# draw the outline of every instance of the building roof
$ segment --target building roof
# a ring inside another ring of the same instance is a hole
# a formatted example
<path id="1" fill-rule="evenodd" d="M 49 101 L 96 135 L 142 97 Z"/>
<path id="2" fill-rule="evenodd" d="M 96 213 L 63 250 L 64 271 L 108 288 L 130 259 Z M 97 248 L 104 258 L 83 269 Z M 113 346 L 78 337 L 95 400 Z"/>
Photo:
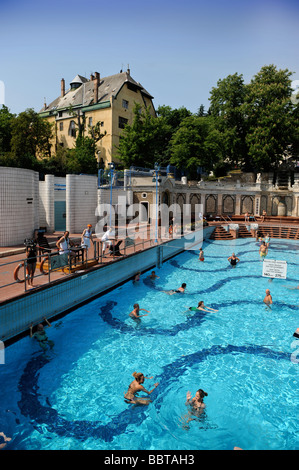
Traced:
<path id="1" fill-rule="evenodd" d="M 71 107 L 94 105 L 94 80 L 88 80 L 87 78 L 77 75 L 72 81 L 71 83 L 82 83 L 82 85 L 75 89 L 70 88 L 66 91 L 64 96 L 60 96 L 50 103 L 49 105 L 45 105 L 39 112 L 47 112 Z M 153 98 L 142 86 L 142 85 L 134 80 L 130 75 L 129 71 L 127 71 L 112 75 L 104 78 L 100 77 L 98 89 L 98 103 L 109 101 L 111 97 L 116 97 L 119 92 L 125 83 L 129 83 L 134 87 L 140 90 L 141 93 L 151 99 Z"/>

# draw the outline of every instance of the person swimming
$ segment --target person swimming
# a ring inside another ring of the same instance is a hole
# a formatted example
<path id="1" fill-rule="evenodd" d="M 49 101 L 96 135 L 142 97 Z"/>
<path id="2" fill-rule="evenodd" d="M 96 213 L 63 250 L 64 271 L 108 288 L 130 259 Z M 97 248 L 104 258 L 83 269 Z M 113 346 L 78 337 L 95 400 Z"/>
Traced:
<path id="1" fill-rule="evenodd" d="M 169 294 L 167 295 L 172 295 L 176 293 L 184 294 L 183 293 L 185 292 L 186 288 L 186 283 L 183 283 L 178 289 L 174 290 L 166 291 L 161 291 L 163 292 Z"/>
<path id="2" fill-rule="evenodd" d="M 203 262 L 204 260 L 204 253 L 202 249 L 202 247 L 199 252 L 199 260 Z"/>
<path id="3" fill-rule="evenodd" d="M 187 311 L 199 311 L 197 310 L 208 312 L 208 313 L 212 311 L 214 312 L 218 312 L 218 310 L 205 306 L 203 301 L 200 301 L 197 307 L 189 307 Z"/>
<path id="4" fill-rule="evenodd" d="M 268 253 L 268 247 L 264 241 L 261 244 L 259 251 L 260 257 L 261 257 L 261 261 L 264 261 L 264 259 Z"/>
<path id="5" fill-rule="evenodd" d="M 51 350 L 54 346 L 54 342 L 48 339 L 47 335 L 44 329 L 43 324 L 38 324 L 37 327 L 37 331 L 33 334 L 32 331 L 33 326 L 31 323 L 30 328 L 30 336 L 31 338 L 35 338 L 38 342 L 40 347 L 45 351 L 47 350 L 47 345 Z M 51 325 L 46 318 L 44 319 L 46 322 L 48 327 L 51 327 Z"/>
<path id="6" fill-rule="evenodd" d="M 148 277 L 152 280 L 159 279 L 159 275 L 158 277 L 155 273 L 155 271 L 152 271 L 150 276 Z"/>
<path id="7" fill-rule="evenodd" d="M 131 375 L 133 375 L 134 379 L 130 384 L 127 391 L 124 395 L 125 401 L 127 403 L 131 403 L 137 405 L 148 405 L 151 401 L 150 399 L 144 398 L 139 398 L 135 396 L 140 392 L 143 392 L 148 394 L 149 395 L 154 391 L 159 384 L 160 383 L 154 383 L 154 388 L 150 391 L 146 390 L 142 384 L 144 383 L 144 379 L 151 379 L 154 377 L 146 377 L 143 373 L 139 373 L 135 372 Z"/>
<path id="8" fill-rule="evenodd" d="M 192 398 L 190 391 L 187 392 L 186 402 L 186 406 L 190 407 L 188 408 L 188 414 L 182 417 L 181 420 L 183 424 L 183 428 L 187 430 L 189 429 L 189 427 L 188 423 L 199 418 L 204 418 L 203 413 L 204 415 L 206 405 L 204 404 L 203 400 L 205 396 L 208 396 L 208 393 L 207 393 L 201 389 L 198 389 L 194 397 Z"/>

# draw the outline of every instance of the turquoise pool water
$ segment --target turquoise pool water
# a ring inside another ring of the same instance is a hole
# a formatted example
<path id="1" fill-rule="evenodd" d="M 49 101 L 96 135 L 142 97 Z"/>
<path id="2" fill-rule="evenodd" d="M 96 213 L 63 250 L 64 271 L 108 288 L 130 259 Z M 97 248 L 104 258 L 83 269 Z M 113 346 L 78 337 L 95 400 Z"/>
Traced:
<path id="1" fill-rule="evenodd" d="M 34 339 L 26 338 L 8 347 L 5 352 L 5 365 L 0 365 L 1 395 L 0 430 L 12 439 L 5 449 L 49 449 L 162 450 L 233 449 L 234 445 L 246 449 L 298 449 L 298 403 L 299 341 L 292 336 L 299 323 L 298 315 L 299 291 L 286 288 L 298 286 L 298 242 L 275 240 L 271 242 L 268 258 L 288 261 L 287 280 L 263 278 L 257 243 L 251 239 L 204 243 L 205 262 L 198 261 L 198 251 L 187 251 L 165 263 L 156 273 L 160 278 L 153 282 L 148 279 L 149 273 L 144 273 L 137 285 L 130 282 L 68 314 L 45 331 L 55 344 L 53 350 L 43 353 Z M 124 402 L 124 396 L 135 370 L 153 378 L 145 381 L 144 387 L 151 390 L 155 381 L 160 383 L 151 396 L 152 402 L 148 407 L 135 407 Z M 200 417 L 188 422 L 188 410 L 185 404 L 187 390 L 193 395 L 199 387 L 207 392 L 205 413 Z M 151 312 L 137 324 L 128 316 L 135 302 Z M 186 312 L 186 307 L 195 306 L 201 300 L 219 312 Z M 184 282 L 188 283 L 186 294 L 168 295 L 161 291 L 179 287 Z M 267 287 L 271 290 L 273 305 L 271 310 L 265 307 L 263 300 Z M 241 260 L 235 269 L 226 260 L 234 251 Z"/>

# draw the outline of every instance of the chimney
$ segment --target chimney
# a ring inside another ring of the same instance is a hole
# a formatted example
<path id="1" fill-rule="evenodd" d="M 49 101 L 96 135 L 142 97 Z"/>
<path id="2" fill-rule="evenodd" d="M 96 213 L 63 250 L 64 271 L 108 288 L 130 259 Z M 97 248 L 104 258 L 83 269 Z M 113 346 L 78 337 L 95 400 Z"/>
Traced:
<path id="1" fill-rule="evenodd" d="M 94 80 L 94 76 L 92 73 L 90 76 L 90 81 L 93 81 Z"/>
<path id="2" fill-rule="evenodd" d="M 61 96 L 62 98 L 65 94 L 65 81 L 62 77 L 61 82 Z"/>
<path id="3" fill-rule="evenodd" d="M 98 101 L 98 89 L 100 82 L 100 74 L 97 72 L 95 72 L 94 85 L 94 103 L 95 105 Z"/>

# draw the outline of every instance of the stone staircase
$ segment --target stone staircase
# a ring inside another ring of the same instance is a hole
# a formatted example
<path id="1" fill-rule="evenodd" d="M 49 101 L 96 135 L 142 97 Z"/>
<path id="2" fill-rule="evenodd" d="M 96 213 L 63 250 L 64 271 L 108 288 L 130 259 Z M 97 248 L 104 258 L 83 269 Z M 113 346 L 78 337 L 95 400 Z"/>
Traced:
<path id="1" fill-rule="evenodd" d="M 253 237 L 250 231 L 249 232 L 245 224 L 239 224 L 239 227 L 238 238 L 251 238 Z"/>
<path id="2" fill-rule="evenodd" d="M 217 226 L 212 233 L 210 237 L 210 239 L 215 240 L 229 240 L 233 239 L 233 236 L 221 226 Z"/>

